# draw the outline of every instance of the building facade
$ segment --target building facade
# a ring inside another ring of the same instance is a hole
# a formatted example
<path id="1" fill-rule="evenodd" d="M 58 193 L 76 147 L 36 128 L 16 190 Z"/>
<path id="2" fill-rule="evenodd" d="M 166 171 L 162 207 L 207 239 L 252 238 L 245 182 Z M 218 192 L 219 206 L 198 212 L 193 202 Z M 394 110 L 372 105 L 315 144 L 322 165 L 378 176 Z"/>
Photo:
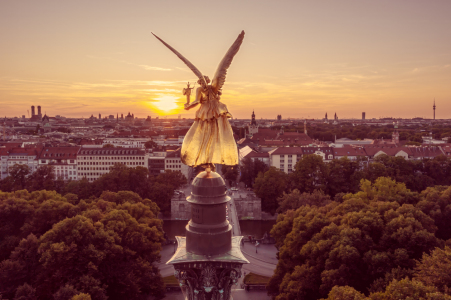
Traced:
<path id="1" fill-rule="evenodd" d="M 148 168 L 148 161 L 146 158 L 145 151 L 139 148 L 103 148 L 99 149 L 82 147 L 79 152 L 77 158 L 77 165 L 78 179 L 86 178 L 89 181 L 94 181 L 103 175 L 108 173 L 111 167 L 117 164 L 121 164 L 126 166 L 135 168 L 139 166 Z"/>
<path id="2" fill-rule="evenodd" d="M 176 149 L 178 150 L 168 152 L 165 158 L 165 170 L 178 171 L 179 171 L 188 179 L 186 180 L 190 180 L 193 175 L 193 168 L 190 167 L 182 163 L 181 158 L 181 148 Z"/>
<path id="3" fill-rule="evenodd" d="M 0 159 L 1 180 L 9 176 L 9 168 L 15 165 L 26 165 L 29 167 L 30 173 L 32 173 L 37 170 L 38 166 L 38 162 L 37 158 L 42 148 L 12 148 L 8 149 L 4 148 L 0 150 Z"/>
<path id="4" fill-rule="evenodd" d="M 38 159 L 38 165 L 42 166 L 46 165 L 54 167 L 55 178 L 67 180 L 78 180 L 77 169 L 77 155 L 81 147 L 45 147 L 41 152 Z"/>

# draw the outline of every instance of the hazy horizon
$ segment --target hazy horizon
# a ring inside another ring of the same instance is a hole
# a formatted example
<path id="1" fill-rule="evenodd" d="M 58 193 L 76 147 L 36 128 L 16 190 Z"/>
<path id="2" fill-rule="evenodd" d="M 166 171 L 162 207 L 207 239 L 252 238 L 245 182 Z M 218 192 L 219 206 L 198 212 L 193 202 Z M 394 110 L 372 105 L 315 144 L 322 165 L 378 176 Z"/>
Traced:
<path id="1" fill-rule="evenodd" d="M 253 109 L 258 118 L 275 118 L 279 113 L 284 118 L 323 118 L 327 111 L 330 120 L 336 112 L 339 118 L 360 118 L 362 112 L 366 112 L 366 118 L 393 117 L 411 118 L 416 117 L 432 118 L 432 104 L 436 98 L 436 119 L 451 118 L 451 50 L 450 21 L 451 1 L 325 1 L 230 1 L 219 3 L 203 1 L 75 1 L 19 1 L 5 0 L 0 3 L 1 58 L 0 71 L 0 115 L 25 116 L 31 105 L 42 105 L 42 113 L 75 117 L 133 113 L 137 117 L 159 116 L 194 118 L 194 110 L 186 111 L 182 109 L 186 100 L 181 92 L 187 81 L 194 82 L 197 78 L 179 59 L 152 36 L 152 31 L 179 51 L 204 73 L 212 78 L 217 65 L 242 29 L 246 32 L 243 44 L 229 70 L 221 101 L 225 103 L 235 118 L 250 118 Z"/>

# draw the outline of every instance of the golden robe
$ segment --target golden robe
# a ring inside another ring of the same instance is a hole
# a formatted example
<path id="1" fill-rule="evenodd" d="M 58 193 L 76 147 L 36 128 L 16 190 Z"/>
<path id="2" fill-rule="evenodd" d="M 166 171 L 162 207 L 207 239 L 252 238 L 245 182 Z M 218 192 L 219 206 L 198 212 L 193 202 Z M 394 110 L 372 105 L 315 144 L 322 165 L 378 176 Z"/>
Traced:
<path id="1" fill-rule="evenodd" d="M 221 103 L 217 97 L 214 97 L 209 85 L 206 92 L 202 92 L 200 106 L 196 113 L 194 122 L 184 138 L 181 151 L 181 159 L 183 163 L 189 166 L 196 166 L 211 163 L 215 164 L 238 165 L 238 153 L 236 144 L 231 126 L 228 120 L 231 116 L 225 104 Z"/>

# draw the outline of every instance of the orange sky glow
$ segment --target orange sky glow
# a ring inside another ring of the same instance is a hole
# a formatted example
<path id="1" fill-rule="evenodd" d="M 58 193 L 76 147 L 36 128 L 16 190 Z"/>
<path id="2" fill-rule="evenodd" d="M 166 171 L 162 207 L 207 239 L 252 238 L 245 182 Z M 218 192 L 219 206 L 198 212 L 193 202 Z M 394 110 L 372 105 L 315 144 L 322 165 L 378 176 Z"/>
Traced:
<path id="1" fill-rule="evenodd" d="M 25 116 L 31 105 L 41 105 L 44 112 L 51 116 L 86 117 L 100 113 L 104 116 L 131 112 L 137 117 L 160 116 L 193 118 L 195 112 L 182 110 L 186 99 L 181 93 L 187 82 L 196 82 L 196 77 L 179 59 L 150 34 L 155 33 L 180 52 L 205 74 L 212 78 L 219 62 L 242 29 L 246 32 L 244 41 L 229 70 L 221 101 L 225 103 L 234 117 L 248 119 L 254 109 L 258 118 L 275 118 L 279 113 L 285 118 L 322 118 L 326 112 L 331 116 L 336 112 L 339 118 L 360 118 L 363 111 L 368 118 L 391 117 L 432 117 L 432 105 L 435 97 L 437 106 L 437 118 L 451 118 L 451 1 L 387 0 L 370 1 L 354 0 L 295 1 L 253 0 L 210 1 L 154 0 L 116 1 L 2 0 L 0 4 L 0 116 Z"/>

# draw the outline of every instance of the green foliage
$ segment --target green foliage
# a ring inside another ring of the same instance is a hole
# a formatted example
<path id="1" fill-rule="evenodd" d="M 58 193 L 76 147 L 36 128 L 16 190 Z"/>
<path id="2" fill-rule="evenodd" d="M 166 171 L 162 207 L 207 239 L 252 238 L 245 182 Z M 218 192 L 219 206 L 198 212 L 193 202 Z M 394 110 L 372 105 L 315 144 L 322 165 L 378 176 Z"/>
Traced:
<path id="1" fill-rule="evenodd" d="M 401 280 L 393 280 L 387 288 L 385 292 L 374 293 L 369 296 L 368 300 L 397 300 L 401 299 L 412 300 L 451 300 L 451 296 L 438 292 L 436 288 L 431 286 L 426 286 L 422 283 L 418 281 L 406 278 Z"/>
<path id="2" fill-rule="evenodd" d="M 26 165 L 20 165 L 16 164 L 11 167 L 10 166 L 8 171 L 10 175 L 12 182 L 12 190 L 21 190 L 26 188 L 27 181 L 27 177 L 30 173 L 29 167 Z"/>
<path id="3" fill-rule="evenodd" d="M 112 144 L 111 144 L 107 143 L 109 144 L 105 144 L 101 147 L 104 148 L 114 148 L 116 147 Z"/>
<path id="4" fill-rule="evenodd" d="M 443 249 L 437 248 L 430 254 L 424 253 L 422 258 L 416 267 L 414 276 L 416 280 L 422 282 L 424 285 L 436 287 L 440 292 L 447 293 L 451 293 L 451 248 L 446 247 Z"/>
<path id="5" fill-rule="evenodd" d="M 83 293 L 81 293 L 77 295 L 70 299 L 73 300 L 91 300 L 91 296 L 89 294 Z"/>
<path id="6" fill-rule="evenodd" d="M 222 167 L 222 171 L 224 179 L 228 181 L 230 186 L 233 186 L 233 183 L 235 183 L 239 174 L 239 171 L 237 166 L 229 166 L 223 165 Z"/>
<path id="7" fill-rule="evenodd" d="M 325 194 L 322 190 L 316 190 L 312 193 L 301 193 L 296 189 L 289 193 L 283 193 L 282 197 L 278 198 L 279 207 L 277 210 L 278 213 L 283 213 L 290 209 L 295 210 L 302 206 L 306 205 L 323 206 L 329 204 L 331 200 L 330 196 Z"/>
<path id="8" fill-rule="evenodd" d="M 10 192 L 25 189 L 29 191 L 52 190 L 62 194 L 70 194 L 70 203 L 75 205 L 82 199 L 88 199 L 92 197 L 99 197 L 105 191 L 111 191 L 115 192 L 124 191 L 131 191 L 137 193 L 140 197 L 152 199 L 159 206 L 163 213 L 167 214 L 170 213 L 170 200 L 173 196 L 174 190 L 187 183 L 185 176 L 179 171 L 173 171 L 169 170 L 156 176 L 149 176 L 148 169 L 140 166 L 133 168 L 120 164 L 116 164 L 110 168 L 110 172 L 102 176 L 93 182 L 90 182 L 86 179 L 65 181 L 61 179 L 55 179 L 54 171 L 52 166 L 40 166 L 34 174 L 28 175 L 28 166 L 16 165 L 11 168 L 11 175 L 0 181 L 0 190 Z"/>
<path id="9" fill-rule="evenodd" d="M 20 191 L 12 193 L 0 193 L 0 231 L 1 235 L 0 293 L 10 299 L 69 299 L 76 297 L 83 299 L 140 299 L 145 295 L 151 294 L 160 299 L 164 294 L 164 285 L 155 262 L 160 260 L 161 244 L 163 240 L 162 221 L 157 218 L 159 211 L 158 205 L 148 199 L 143 199 L 137 194 L 129 191 L 111 192 L 103 192 L 100 196 L 78 201 L 74 194 L 63 197 L 55 192 L 43 191 L 35 192 Z"/>
<path id="10" fill-rule="evenodd" d="M 254 191 L 257 196 L 261 198 L 262 202 L 262 210 L 273 214 L 276 212 L 277 206 L 277 200 L 282 194 L 285 190 L 287 185 L 287 177 L 284 172 L 279 170 L 274 167 L 270 167 L 268 171 L 264 173 L 259 173 L 255 181 L 254 187 Z"/>
<path id="11" fill-rule="evenodd" d="M 381 155 L 376 157 L 373 162 L 368 164 L 366 160 L 350 160 L 345 157 L 325 163 L 319 155 L 305 155 L 296 164 L 293 172 L 287 176 L 286 187 L 287 193 L 296 189 L 301 193 L 313 193 L 316 189 L 333 198 L 338 195 L 337 201 L 346 193 L 357 193 L 360 180 L 365 179 L 374 184 L 379 177 L 386 177 L 404 184 L 406 188 L 414 192 L 421 192 L 425 190 L 429 187 L 440 185 L 451 185 L 451 160 L 443 155 L 435 157 L 434 159 L 425 159 L 421 161 L 412 161 L 406 160 L 402 157 L 392 157 L 385 155 Z M 247 172 L 243 172 L 241 180 L 244 181 L 252 179 Z M 448 200 L 441 199 L 437 205 L 441 206 L 442 211 Z M 419 201 L 408 197 L 413 197 L 413 193 L 407 193 L 405 201 Z M 278 204 L 274 199 L 266 201 L 268 203 L 272 202 L 271 207 L 275 204 L 277 209 Z M 289 207 L 280 209 L 281 212 L 291 208 Z M 244 161 L 245 165 L 250 163 L 250 161 Z M 443 217 L 451 217 L 451 215 L 447 214 Z M 281 203 L 281 199 L 277 202 Z M 443 226 L 441 230 L 445 230 Z"/>
<path id="12" fill-rule="evenodd" d="M 46 190 L 55 190 L 55 176 L 54 169 L 52 166 L 46 165 L 42 165 L 44 166 L 39 167 L 35 172 L 30 175 L 28 179 L 27 188 L 29 191 Z"/>
<path id="13" fill-rule="evenodd" d="M 319 155 L 312 154 L 303 156 L 301 160 L 297 162 L 295 166 L 295 171 L 291 175 L 292 185 L 297 188 L 301 192 L 306 192 L 310 193 L 317 189 L 326 190 L 327 166 Z"/>
<path id="14" fill-rule="evenodd" d="M 36 295 L 36 289 L 26 283 L 21 286 L 17 288 L 17 290 L 15 294 L 14 300 L 36 300 L 38 299 Z"/>
<path id="15" fill-rule="evenodd" d="M 146 142 L 144 146 L 145 146 L 146 149 L 152 149 L 157 147 L 157 145 L 154 141 L 150 140 Z"/>
<path id="16" fill-rule="evenodd" d="M 334 286 L 330 292 L 327 298 L 321 300 L 363 300 L 367 299 L 364 294 L 361 293 L 357 291 L 353 288 L 348 286 Z"/>
<path id="17" fill-rule="evenodd" d="M 413 270 L 417 259 L 443 243 L 435 235 L 437 228 L 436 221 L 421 209 L 421 196 L 408 190 L 404 184 L 397 183 L 388 178 L 379 178 L 374 184 L 362 179 L 360 192 L 344 196 L 342 203 L 333 202 L 323 207 L 311 206 L 302 206 L 295 211 L 289 210 L 284 214 L 279 215 L 277 222 L 271 231 L 271 236 L 275 238 L 279 253 L 279 261 L 273 277 L 268 285 L 268 292 L 278 299 L 315 299 L 327 296 L 334 286 L 350 286 L 360 293 L 365 293 L 375 281 L 379 280 L 378 288 L 385 288 L 379 281 L 396 268 Z"/>
<path id="18" fill-rule="evenodd" d="M 248 187 L 253 187 L 253 185 L 259 173 L 263 173 L 267 171 L 268 170 L 268 166 L 266 164 L 259 160 L 253 160 L 250 158 L 246 158 L 242 160 L 242 165 L 240 168 L 241 173 L 240 180 L 242 182 Z"/>

